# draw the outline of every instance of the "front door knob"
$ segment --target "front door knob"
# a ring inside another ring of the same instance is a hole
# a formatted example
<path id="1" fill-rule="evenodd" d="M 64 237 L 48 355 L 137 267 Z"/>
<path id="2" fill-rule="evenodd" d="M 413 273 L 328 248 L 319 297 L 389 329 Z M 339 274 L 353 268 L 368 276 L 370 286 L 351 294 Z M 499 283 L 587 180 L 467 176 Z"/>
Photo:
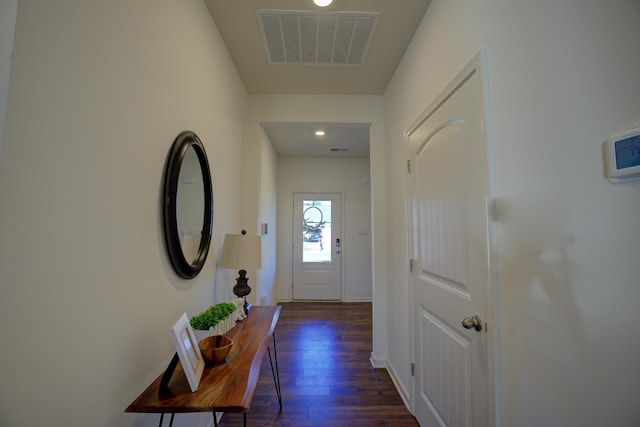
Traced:
<path id="1" fill-rule="evenodd" d="M 474 329 L 477 331 L 481 331 L 482 329 L 482 320 L 476 315 L 474 315 L 470 318 L 464 318 L 462 322 L 462 326 L 466 329 Z"/>

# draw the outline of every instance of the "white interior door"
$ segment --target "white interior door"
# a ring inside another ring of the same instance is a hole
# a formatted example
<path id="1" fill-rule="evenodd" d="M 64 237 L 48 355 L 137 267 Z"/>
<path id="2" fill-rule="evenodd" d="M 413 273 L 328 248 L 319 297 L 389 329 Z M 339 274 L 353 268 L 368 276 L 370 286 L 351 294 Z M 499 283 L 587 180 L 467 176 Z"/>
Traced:
<path id="1" fill-rule="evenodd" d="M 293 300 L 340 300 L 342 292 L 342 274 L 341 270 L 342 260 L 341 213 L 341 194 L 335 193 L 294 193 L 293 222 Z"/>
<path id="2" fill-rule="evenodd" d="M 486 319 L 488 308 L 487 294 L 491 278 L 489 253 L 490 235 L 487 201 L 489 197 L 487 150 L 481 83 L 477 67 L 470 66 L 452 84 L 441 98 L 428 110 L 421 123 L 408 133 L 412 155 L 411 166 L 413 213 L 413 257 L 415 360 L 416 365 L 414 386 L 415 414 L 421 426 L 482 427 L 489 425 L 490 382 L 489 371 L 491 354 L 487 346 Z"/>

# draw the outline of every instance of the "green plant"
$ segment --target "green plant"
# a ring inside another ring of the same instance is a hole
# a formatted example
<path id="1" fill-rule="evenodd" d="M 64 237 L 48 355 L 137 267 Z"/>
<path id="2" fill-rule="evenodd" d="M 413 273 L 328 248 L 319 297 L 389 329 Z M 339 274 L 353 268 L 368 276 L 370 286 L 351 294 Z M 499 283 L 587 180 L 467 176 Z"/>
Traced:
<path id="1" fill-rule="evenodd" d="M 190 323 L 193 329 L 202 330 L 207 330 L 212 326 L 214 326 L 231 315 L 235 311 L 237 307 L 235 304 L 227 302 L 223 302 L 212 306 L 199 314 L 192 317 Z"/>

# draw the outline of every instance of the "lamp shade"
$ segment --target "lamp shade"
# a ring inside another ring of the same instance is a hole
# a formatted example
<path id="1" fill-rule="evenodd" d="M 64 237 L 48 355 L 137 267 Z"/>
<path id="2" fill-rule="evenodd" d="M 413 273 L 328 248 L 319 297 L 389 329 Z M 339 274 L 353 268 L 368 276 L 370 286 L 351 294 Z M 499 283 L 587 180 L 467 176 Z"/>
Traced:
<path id="1" fill-rule="evenodd" d="M 226 234 L 224 240 L 219 264 L 221 268 L 251 270 L 261 268 L 261 237 L 256 235 L 236 234 Z"/>

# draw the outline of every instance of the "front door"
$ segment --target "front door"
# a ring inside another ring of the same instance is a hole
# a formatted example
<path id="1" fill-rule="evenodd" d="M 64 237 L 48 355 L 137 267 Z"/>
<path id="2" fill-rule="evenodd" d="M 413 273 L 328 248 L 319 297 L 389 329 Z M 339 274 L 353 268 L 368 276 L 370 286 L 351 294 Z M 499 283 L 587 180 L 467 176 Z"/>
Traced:
<path id="1" fill-rule="evenodd" d="M 337 193 L 294 193 L 293 224 L 293 300 L 340 300 L 342 292 L 341 269 L 342 250 L 341 231 L 341 195 Z"/>
<path id="2" fill-rule="evenodd" d="M 487 141 L 478 62 L 467 68 L 449 87 L 443 96 L 429 108 L 418 124 L 408 132 L 412 156 L 411 165 L 413 213 L 413 260 L 415 359 L 416 365 L 414 387 L 415 414 L 422 427 L 484 427 L 489 425 L 491 402 L 489 372 L 492 355 L 488 348 L 486 317 L 491 303 L 486 299 L 491 278 L 490 264 L 490 226 L 487 202 L 489 198 Z"/>

